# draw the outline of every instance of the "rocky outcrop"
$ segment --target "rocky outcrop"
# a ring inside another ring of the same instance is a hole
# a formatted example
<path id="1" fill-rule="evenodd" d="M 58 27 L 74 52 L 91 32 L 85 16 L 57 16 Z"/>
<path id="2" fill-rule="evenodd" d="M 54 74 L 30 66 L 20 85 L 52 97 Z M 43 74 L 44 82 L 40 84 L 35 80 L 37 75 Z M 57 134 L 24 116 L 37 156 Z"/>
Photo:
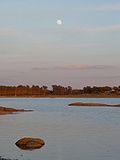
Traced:
<path id="1" fill-rule="evenodd" d="M 25 150 L 29 150 L 38 149 L 42 147 L 44 144 L 45 146 L 45 142 L 41 139 L 37 138 L 23 138 L 19 140 L 15 143 L 16 145 L 17 146 L 21 149 Z"/>
<path id="2" fill-rule="evenodd" d="M 29 112 L 34 110 L 30 110 L 18 109 L 12 108 L 0 107 L 0 115 L 9 114 L 20 112 Z"/>
<path id="3" fill-rule="evenodd" d="M 120 107 L 120 104 L 115 105 L 111 104 L 112 105 L 108 104 L 96 103 L 87 103 L 79 102 L 75 102 L 77 103 L 72 103 L 68 105 L 71 106 L 87 106 L 91 107 L 89 106 L 93 107 L 91 106 L 100 107 Z"/>

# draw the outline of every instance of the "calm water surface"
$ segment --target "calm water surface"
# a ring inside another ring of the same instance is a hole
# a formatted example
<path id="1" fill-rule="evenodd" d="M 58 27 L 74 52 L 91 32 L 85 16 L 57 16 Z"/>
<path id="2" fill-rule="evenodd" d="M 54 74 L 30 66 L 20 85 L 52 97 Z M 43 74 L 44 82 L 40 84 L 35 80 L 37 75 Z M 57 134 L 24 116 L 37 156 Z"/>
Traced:
<path id="1" fill-rule="evenodd" d="M 104 107 L 100 108 L 92 107 L 68 107 L 68 103 L 81 101 L 84 102 L 94 102 L 115 104 L 120 103 L 120 99 L 94 99 L 96 98 L 91 99 L 85 98 L 86 99 L 74 98 L 63 99 L 59 98 L 48 98 L 44 99 L 34 98 L 36 99 L 28 98 L 0 98 L 0 104 L 7 107 L 11 107 L 28 109 L 32 109 L 35 111 L 33 112 L 16 114 L 12 115 L 4 115 L 0 116 L 0 156 L 12 158 L 16 158 L 20 160 L 120 160 L 120 108 L 108 108 Z M 19 139 L 23 137 L 30 137 L 39 137 L 45 140 L 45 145 L 42 149 L 38 150 L 30 151 L 23 151 L 16 147 L 14 143 Z"/>

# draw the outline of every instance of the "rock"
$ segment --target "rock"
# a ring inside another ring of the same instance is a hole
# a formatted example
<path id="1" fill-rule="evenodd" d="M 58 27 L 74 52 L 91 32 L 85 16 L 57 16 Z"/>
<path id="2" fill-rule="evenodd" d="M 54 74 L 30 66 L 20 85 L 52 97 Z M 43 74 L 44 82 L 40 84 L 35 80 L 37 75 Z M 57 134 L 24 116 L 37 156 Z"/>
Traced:
<path id="1" fill-rule="evenodd" d="M 42 147 L 44 144 L 45 146 L 45 142 L 41 139 L 37 138 L 23 138 L 19 140 L 15 143 L 16 145 L 17 146 L 21 149 L 25 150 L 29 150 L 38 149 Z"/>
<path id="2" fill-rule="evenodd" d="M 16 159 L 4 158 L 0 156 L 0 160 L 19 160 L 17 159 Z"/>
<path id="3" fill-rule="evenodd" d="M 110 104 L 112 105 L 108 104 L 96 103 L 87 103 L 79 102 L 75 102 L 77 103 L 72 103 L 68 105 L 71 106 L 86 106 L 91 107 L 89 106 L 102 107 L 120 107 L 120 104 L 114 105 Z"/>
<path id="4" fill-rule="evenodd" d="M 29 112 L 34 110 L 29 110 L 19 109 L 11 108 L 1 107 L 0 105 L 0 115 L 6 114 L 10 114 L 20 112 Z"/>

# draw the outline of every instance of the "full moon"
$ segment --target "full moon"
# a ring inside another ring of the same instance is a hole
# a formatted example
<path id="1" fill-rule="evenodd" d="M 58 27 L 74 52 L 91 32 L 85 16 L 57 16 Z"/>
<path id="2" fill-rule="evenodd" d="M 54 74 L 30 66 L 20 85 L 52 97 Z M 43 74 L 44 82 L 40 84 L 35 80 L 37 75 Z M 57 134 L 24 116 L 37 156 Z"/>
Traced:
<path id="1" fill-rule="evenodd" d="M 57 20 L 56 24 L 57 22 L 57 25 L 62 25 L 62 20 Z"/>

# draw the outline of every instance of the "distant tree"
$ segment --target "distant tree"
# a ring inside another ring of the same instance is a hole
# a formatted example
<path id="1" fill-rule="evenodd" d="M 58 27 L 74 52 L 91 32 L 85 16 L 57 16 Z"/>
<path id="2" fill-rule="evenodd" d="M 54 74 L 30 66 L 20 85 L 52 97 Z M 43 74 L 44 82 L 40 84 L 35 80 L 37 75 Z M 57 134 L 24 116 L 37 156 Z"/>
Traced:
<path id="1" fill-rule="evenodd" d="M 91 94 L 92 93 L 92 89 L 91 86 L 88 86 L 83 88 L 83 93 L 86 94 Z"/>
<path id="2" fill-rule="evenodd" d="M 67 88 L 67 93 L 68 95 L 72 94 L 72 88 L 73 87 L 69 86 Z"/>
<path id="3" fill-rule="evenodd" d="M 47 86 L 42 86 L 43 95 L 45 96 L 47 93 Z"/>

